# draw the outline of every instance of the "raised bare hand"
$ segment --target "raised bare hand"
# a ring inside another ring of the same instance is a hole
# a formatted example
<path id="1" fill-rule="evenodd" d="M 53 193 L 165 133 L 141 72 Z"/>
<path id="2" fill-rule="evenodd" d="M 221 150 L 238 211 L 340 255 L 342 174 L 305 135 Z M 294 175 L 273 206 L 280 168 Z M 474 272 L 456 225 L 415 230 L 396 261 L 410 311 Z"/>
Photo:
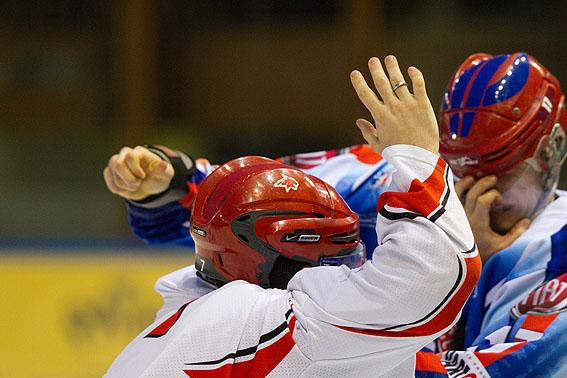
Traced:
<path id="1" fill-rule="evenodd" d="M 370 88 L 361 73 L 355 70 L 351 72 L 351 82 L 359 98 L 370 112 L 375 123 L 374 125 L 366 119 L 359 119 L 355 122 L 362 132 L 364 138 L 373 148 L 376 152 L 381 153 L 386 147 L 396 144 L 405 144 L 417 146 L 438 154 L 439 140 L 438 128 L 434 112 L 426 92 L 425 82 L 422 74 L 416 67 L 408 67 L 408 73 L 415 94 L 410 92 L 406 84 L 398 85 L 405 82 L 395 57 L 391 55 L 386 57 L 384 61 L 389 76 L 389 80 L 378 58 L 371 58 L 368 64 L 377 93 Z M 393 87 L 398 87 L 394 92 Z"/>

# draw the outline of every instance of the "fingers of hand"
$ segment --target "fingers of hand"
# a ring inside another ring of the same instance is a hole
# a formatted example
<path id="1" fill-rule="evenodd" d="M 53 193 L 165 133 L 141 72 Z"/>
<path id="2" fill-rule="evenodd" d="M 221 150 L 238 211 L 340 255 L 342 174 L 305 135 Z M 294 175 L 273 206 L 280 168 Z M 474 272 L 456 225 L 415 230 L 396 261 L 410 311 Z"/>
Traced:
<path id="1" fill-rule="evenodd" d="M 499 251 L 509 246 L 525 232 L 528 228 L 531 222 L 528 218 L 523 218 L 514 225 L 510 231 L 506 234 L 502 236 L 501 243 L 499 246 Z"/>
<path id="2" fill-rule="evenodd" d="M 407 84 L 399 86 L 401 83 L 405 83 L 405 80 L 401 71 L 398 64 L 397 60 L 394 55 L 389 55 L 384 59 L 385 66 L 389 76 L 391 85 L 394 93 L 399 99 L 407 98 L 411 96 Z"/>
<path id="3" fill-rule="evenodd" d="M 495 189 L 491 189 L 481 195 L 477 199 L 477 204 L 474 211 L 480 211 L 488 216 L 489 216 L 489 212 L 492 204 L 495 200 L 499 198 L 501 194 Z"/>
<path id="4" fill-rule="evenodd" d="M 397 98 L 393 91 L 389 80 L 378 58 L 373 57 L 369 60 L 368 65 L 373 81 L 378 93 L 382 99 L 386 103 L 390 103 L 395 100 L 397 100 Z"/>
<path id="5" fill-rule="evenodd" d="M 496 176 L 486 176 L 476 181 L 468 191 L 466 195 L 466 204 L 474 207 L 477 201 L 478 197 L 496 185 L 497 181 Z"/>
<path id="6" fill-rule="evenodd" d="M 133 149 L 130 149 L 123 154 L 123 158 L 125 163 L 128 167 L 134 176 L 141 179 L 145 178 L 146 173 L 142 165 L 143 162 L 148 159 L 160 159 L 158 157 L 146 148 L 141 146 L 138 146 Z"/>
<path id="7" fill-rule="evenodd" d="M 125 191 L 121 190 L 119 186 L 114 182 L 114 177 L 108 167 L 106 167 L 103 172 L 104 179 L 107 186 L 107 187 L 111 193 L 119 195 L 127 198 L 127 195 Z"/>
<path id="8" fill-rule="evenodd" d="M 474 178 L 471 176 L 466 176 L 461 179 L 455 183 L 455 191 L 458 197 L 464 205 L 466 197 L 465 196 L 466 192 L 470 189 L 475 182 Z"/>
<path id="9" fill-rule="evenodd" d="M 428 100 L 426 90 L 425 81 L 423 75 L 420 70 L 412 66 L 408 68 L 408 74 L 412 84 L 414 95 L 417 100 Z"/>
<path id="10" fill-rule="evenodd" d="M 160 159 L 145 148 L 140 146 L 138 146 L 133 149 L 129 147 L 123 147 L 117 155 L 112 156 L 109 162 L 108 167 L 113 178 L 113 183 L 117 186 L 119 190 L 124 191 L 132 192 L 137 190 L 146 174 L 140 163 L 145 159 L 150 158 L 160 160 Z M 156 157 L 148 157 L 147 154 L 153 155 Z"/>
<path id="11" fill-rule="evenodd" d="M 362 75 L 359 71 L 356 70 L 351 72 L 350 79 L 351 77 L 351 82 L 358 96 L 361 101 L 370 112 L 373 113 L 378 110 L 381 105 L 380 101 L 377 97 L 375 93 L 371 90 L 366 81 Z"/>
<path id="12" fill-rule="evenodd" d="M 106 184 L 108 188 L 111 192 L 127 199 L 132 199 L 136 200 L 144 198 L 148 195 L 160 192 L 167 188 L 174 174 L 174 170 L 172 165 L 144 147 L 139 146 L 133 149 L 128 147 L 124 147 L 119 154 L 113 155 L 103 173 Z"/>
<path id="13" fill-rule="evenodd" d="M 151 172 L 147 178 L 155 181 L 159 181 L 163 182 L 171 180 L 174 174 L 174 170 L 172 165 L 166 161 L 162 160 L 156 164 L 153 168 Z"/>
<path id="14" fill-rule="evenodd" d="M 373 135 L 375 131 L 375 129 L 372 123 L 365 119 L 360 118 L 356 120 L 356 124 L 363 134 L 364 135 L 368 134 Z"/>
<path id="15" fill-rule="evenodd" d="M 114 181 L 111 173 L 108 167 L 106 167 L 103 172 L 103 176 L 108 189 L 113 193 L 116 193 L 118 190 L 117 186 L 114 183 Z"/>
<path id="16" fill-rule="evenodd" d="M 114 178 L 114 183 L 119 186 L 121 190 L 134 191 L 138 188 L 141 182 L 141 179 L 135 176 L 130 169 L 126 163 L 124 157 L 121 152 L 121 154 L 113 156 L 110 160 L 108 166 Z"/>
<path id="17" fill-rule="evenodd" d="M 513 237 L 512 241 L 513 241 L 523 234 L 529 227 L 531 223 L 530 219 L 528 218 L 524 218 L 520 220 L 519 220 L 506 235 L 508 237 Z"/>
<path id="18" fill-rule="evenodd" d="M 376 130 L 371 122 L 365 119 L 356 119 L 356 125 L 360 130 L 364 139 L 373 147 L 377 147 L 376 144 L 379 141 Z"/>

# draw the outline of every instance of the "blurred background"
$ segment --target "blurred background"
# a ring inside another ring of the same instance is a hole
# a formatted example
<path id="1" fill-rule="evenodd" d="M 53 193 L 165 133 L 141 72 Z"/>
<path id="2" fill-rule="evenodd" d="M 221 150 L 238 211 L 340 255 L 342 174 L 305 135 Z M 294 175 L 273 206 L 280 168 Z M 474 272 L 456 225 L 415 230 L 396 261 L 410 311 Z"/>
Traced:
<path id="1" fill-rule="evenodd" d="M 1 311 L 0 376 L 51 377 L 100 376 L 125 344 L 151 321 L 161 300 L 151 289 L 156 277 L 192 262 L 191 252 L 167 248 L 153 249 L 143 246 L 128 231 L 124 202 L 106 191 L 101 173 L 111 155 L 125 145 L 160 143 L 218 163 L 246 154 L 273 156 L 346 146 L 362 142 L 353 120 L 366 113 L 350 86 L 349 73 L 354 67 L 366 71 L 367 58 L 395 53 L 402 66 L 417 65 L 426 76 L 430 98 L 437 108 L 447 81 L 458 65 L 473 52 L 502 53 L 524 50 L 538 58 L 566 86 L 567 2 L 559 0 L 381 0 L 209 0 L 205 1 L 107 0 L 3 0 L 0 15 L 0 252 Z M 567 172 L 563 173 L 561 188 L 567 188 Z"/>

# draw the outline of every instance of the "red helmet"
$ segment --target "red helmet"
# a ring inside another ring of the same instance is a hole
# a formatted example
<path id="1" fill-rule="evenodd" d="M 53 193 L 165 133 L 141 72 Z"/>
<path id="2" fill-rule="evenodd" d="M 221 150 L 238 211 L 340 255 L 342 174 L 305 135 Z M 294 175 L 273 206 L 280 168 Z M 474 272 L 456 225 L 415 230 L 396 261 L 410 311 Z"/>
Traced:
<path id="1" fill-rule="evenodd" d="M 252 156 L 236 159 L 219 167 L 204 180 L 196 197 L 192 211 L 190 229 L 195 242 L 196 257 L 195 264 L 199 277 L 218 286 L 234 280 L 240 279 L 266 287 L 285 287 L 289 278 L 297 271 L 306 266 L 337 265 L 345 263 L 351 267 L 361 266 L 366 258 L 363 244 L 359 241 L 359 219 L 335 190 L 323 181 L 299 170 L 270 159 Z"/>
<path id="2" fill-rule="evenodd" d="M 507 55 L 474 54 L 467 58 L 452 77 L 445 93 L 440 112 L 440 152 L 447 161 L 456 175 L 460 177 L 471 175 L 478 177 L 493 174 L 500 176 L 514 168 L 527 159 L 534 157 L 540 165 L 541 170 L 548 174 L 554 173 L 558 177 L 558 169 L 565 157 L 567 149 L 565 134 L 567 127 L 567 113 L 564 108 L 564 97 L 557 79 L 535 59 L 526 53 L 515 53 Z"/>

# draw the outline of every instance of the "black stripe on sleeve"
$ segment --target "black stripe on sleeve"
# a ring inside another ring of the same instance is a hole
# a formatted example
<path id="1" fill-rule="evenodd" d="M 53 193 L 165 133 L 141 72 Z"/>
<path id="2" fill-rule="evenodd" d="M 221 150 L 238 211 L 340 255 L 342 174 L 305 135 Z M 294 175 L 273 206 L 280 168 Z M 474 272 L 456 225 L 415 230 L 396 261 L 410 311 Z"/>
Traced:
<path id="1" fill-rule="evenodd" d="M 388 211 L 384 206 L 379 212 L 382 216 L 389 220 L 398 220 L 406 218 L 409 219 L 414 219 L 418 217 L 423 217 L 420 214 L 411 212 L 399 212 L 401 213 L 392 212 Z"/>
<path id="2" fill-rule="evenodd" d="M 473 247 L 467 251 L 461 252 L 463 254 L 469 254 L 475 252 L 477 249 L 477 245 L 475 244 L 473 244 Z"/>
<path id="3" fill-rule="evenodd" d="M 434 223 L 440 216 L 444 214 L 446 210 L 445 207 L 448 201 L 450 194 L 450 187 L 448 183 L 449 167 L 446 163 L 444 178 L 445 185 L 446 191 L 445 195 L 442 201 L 441 202 L 441 208 L 434 214 L 430 217 L 429 218 L 430 221 Z"/>

